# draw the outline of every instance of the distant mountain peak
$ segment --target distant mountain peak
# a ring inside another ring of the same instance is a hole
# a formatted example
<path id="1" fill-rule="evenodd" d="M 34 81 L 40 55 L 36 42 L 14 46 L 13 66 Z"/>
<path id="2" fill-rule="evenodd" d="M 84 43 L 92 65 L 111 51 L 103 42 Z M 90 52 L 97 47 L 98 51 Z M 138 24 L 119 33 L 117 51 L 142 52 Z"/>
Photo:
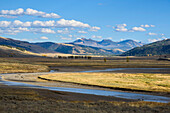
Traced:
<path id="1" fill-rule="evenodd" d="M 142 46 L 143 44 L 130 39 L 124 40 L 119 42 L 115 42 L 109 39 L 103 39 L 102 41 L 98 41 L 91 39 L 82 38 L 77 40 L 71 43 L 76 44 L 77 44 L 89 46 L 102 48 L 107 49 L 120 49 L 124 51 L 126 51 L 132 49 L 132 48 Z"/>

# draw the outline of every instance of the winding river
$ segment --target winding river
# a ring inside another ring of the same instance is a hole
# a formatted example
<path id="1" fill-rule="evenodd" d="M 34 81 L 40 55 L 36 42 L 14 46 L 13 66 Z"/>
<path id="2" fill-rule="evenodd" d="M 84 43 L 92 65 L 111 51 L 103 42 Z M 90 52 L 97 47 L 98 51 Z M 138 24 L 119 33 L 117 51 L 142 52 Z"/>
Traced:
<path id="1" fill-rule="evenodd" d="M 170 101 L 170 97 L 158 96 L 145 94 L 135 93 L 124 92 L 112 91 L 101 90 L 91 89 L 85 89 L 75 88 L 59 87 L 53 87 L 41 86 L 29 84 L 24 83 L 20 82 L 6 81 L 2 80 L 0 76 L 0 83 L 5 84 L 3 85 L 16 86 L 21 86 L 34 88 L 49 89 L 47 90 L 60 91 L 71 92 L 78 93 L 89 94 L 105 96 L 112 96 L 122 98 L 130 99 L 134 99 L 138 100 L 154 102 L 169 103 Z M 157 69 L 164 69 L 164 68 L 115 68 L 113 69 L 98 70 L 84 71 L 80 71 L 83 72 L 101 72 L 112 71 L 128 69 L 151 69 L 149 70 L 154 69 L 152 70 Z M 58 73 L 60 72 L 50 71 L 52 72 L 37 73 L 36 74 L 40 74 L 39 75 L 51 73 Z M 2 74 L 0 75 L 4 75 L 6 74 Z M 35 73 L 33 73 L 31 74 L 35 74 Z M 165 70 L 166 69 L 168 68 L 165 68 Z M 27 73 L 22 73 L 25 74 Z"/>

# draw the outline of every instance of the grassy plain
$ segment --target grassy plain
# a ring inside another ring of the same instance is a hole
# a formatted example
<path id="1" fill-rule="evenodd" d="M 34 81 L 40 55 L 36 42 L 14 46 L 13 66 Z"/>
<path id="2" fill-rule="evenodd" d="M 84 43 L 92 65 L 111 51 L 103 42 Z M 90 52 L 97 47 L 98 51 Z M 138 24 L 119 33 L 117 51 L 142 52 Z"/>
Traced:
<path id="1" fill-rule="evenodd" d="M 105 87 L 121 89 L 139 90 L 143 91 L 147 91 L 164 92 L 169 92 L 170 94 L 170 74 L 154 74 L 140 73 L 136 74 L 118 73 L 56 73 L 58 74 L 41 75 L 39 78 L 48 80 L 57 81 L 69 82 L 74 83 L 88 85 Z"/>
<path id="2" fill-rule="evenodd" d="M 0 58 L 0 73 L 22 72 L 32 72 L 49 71 L 49 69 L 56 69 L 59 71 L 68 71 L 66 70 L 73 71 L 78 71 L 78 69 L 89 70 L 97 69 L 112 68 L 155 68 L 170 68 L 170 64 L 169 61 L 160 61 L 156 60 L 156 58 L 135 57 L 129 58 L 129 62 L 126 62 L 126 57 L 114 57 L 106 58 L 107 60 L 108 61 L 104 62 L 103 58 L 82 59 L 65 59 L 47 58 L 36 57 L 28 58 L 13 58 L 7 57 L 9 58 Z M 65 68 L 64 70 L 62 69 Z"/>
<path id="3" fill-rule="evenodd" d="M 140 102 L 126 102 L 124 101 L 120 102 L 121 99 L 118 98 L 113 101 L 108 101 L 112 97 L 103 97 L 88 95 L 67 93 L 65 92 L 57 92 L 46 90 L 23 88 L 4 86 L 0 84 L 0 113 L 24 113 L 44 113 L 68 113 L 72 112 L 79 113 L 110 113 L 123 113 L 121 112 L 130 113 L 138 112 L 143 113 L 149 112 L 153 113 L 158 112 L 166 113 L 170 112 L 170 104 L 168 103 Z M 27 58 L 9 58 L 0 58 L 0 73 L 31 72 L 41 72 L 48 71 L 51 69 L 55 69 L 59 71 L 70 71 L 91 70 L 95 69 L 116 68 L 132 68 L 143 67 L 170 68 L 170 64 L 169 61 L 159 61 L 154 58 L 147 58 L 143 57 L 139 58 L 135 57 L 129 58 L 129 62 L 126 62 L 126 57 L 122 57 L 106 58 L 108 61 L 104 62 L 103 58 L 81 59 L 66 59 L 44 58 L 39 57 Z M 93 75 L 85 75 L 80 77 L 79 72 L 77 76 L 74 75 L 72 79 L 79 79 L 74 77 L 78 76 L 81 79 L 90 79 L 90 77 L 94 79 L 94 83 L 98 85 L 104 84 L 108 86 L 117 87 L 118 84 L 120 87 L 131 88 L 135 89 L 154 90 L 165 91 L 169 92 L 169 74 L 136 74 L 138 75 L 122 73 L 113 76 L 112 74 L 106 73 L 93 73 Z M 114 84 L 108 83 L 113 79 Z M 137 86 L 137 81 L 141 84 Z M 103 79 L 102 77 L 100 74 L 103 74 Z M 122 84 L 128 85 L 126 87 Z M 104 79 L 108 77 L 106 81 Z M 105 101 L 104 98 L 108 98 Z M 106 84 L 104 83 L 109 82 Z M 153 88 L 156 87 L 156 89 Z"/>

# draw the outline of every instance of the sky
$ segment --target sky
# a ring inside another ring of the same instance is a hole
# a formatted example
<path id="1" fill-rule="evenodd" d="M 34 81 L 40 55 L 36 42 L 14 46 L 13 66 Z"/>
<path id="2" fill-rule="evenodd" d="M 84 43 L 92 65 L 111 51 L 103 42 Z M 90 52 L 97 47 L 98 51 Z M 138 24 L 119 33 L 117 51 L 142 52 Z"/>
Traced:
<path id="1" fill-rule="evenodd" d="M 130 39 L 140 42 L 149 43 L 165 39 L 170 38 L 170 0 L 0 0 L 0 36 L 20 40 L 32 42 L 53 42 L 60 43 L 71 42 L 78 39 L 83 38 L 92 39 L 100 41 L 104 39 L 109 39 L 113 41 L 120 41 Z"/>

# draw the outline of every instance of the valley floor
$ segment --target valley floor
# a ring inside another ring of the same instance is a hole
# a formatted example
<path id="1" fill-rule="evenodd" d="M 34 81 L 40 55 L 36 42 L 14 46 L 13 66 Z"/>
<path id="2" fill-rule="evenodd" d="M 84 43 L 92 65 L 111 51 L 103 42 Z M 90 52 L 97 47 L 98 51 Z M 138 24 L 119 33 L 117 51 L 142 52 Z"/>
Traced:
<path id="1" fill-rule="evenodd" d="M 36 113 L 56 113 L 61 113 L 59 112 L 66 113 L 74 112 L 81 113 L 119 113 L 126 112 L 130 113 L 141 112 L 139 113 L 151 112 L 155 113 L 156 112 L 166 113 L 170 112 L 170 103 L 164 103 L 146 102 L 127 99 L 123 99 L 119 98 L 102 96 L 90 95 L 74 93 L 63 92 L 59 91 L 51 91 L 42 89 L 24 88 L 23 87 L 7 86 L 0 83 L 0 112 L 3 113 L 24 113 L 22 112 L 31 113 L 29 112 Z M 126 62 L 126 58 L 116 59 L 110 59 L 108 58 L 107 62 L 103 62 L 103 58 L 99 59 L 93 59 L 89 60 L 77 59 L 73 60 L 69 59 L 61 59 L 29 58 L 28 59 L 24 58 L 0 58 L 0 62 L 7 63 L 9 67 L 11 63 L 16 63 L 25 65 L 34 65 L 33 68 L 28 67 L 30 71 L 27 71 L 27 66 L 26 66 L 22 72 L 26 71 L 27 72 L 35 72 L 37 67 L 38 66 L 43 67 L 41 71 L 48 71 L 48 68 L 59 71 L 79 71 L 99 69 L 113 68 L 126 67 L 132 67 L 130 68 L 139 67 L 143 67 L 169 68 L 170 66 L 169 61 L 158 61 L 153 58 L 153 59 L 148 60 L 144 58 L 140 59 L 130 59 L 130 62 Z M 43 85 L 54 85 L 53 82 L 50 82 L 38 79 L 36 78 L 40 75 L 34 75 L 24 76 L 21 74 L 17 74 L 14 76 L 4 76 L 3 79 L 16 81 L 35 84 L 36 85 L 43 83 Z M 67 87 L 67 86 L 83 88 L 89 88 L 100 89 L 97 87 L 92 87 L 77 85 L 71 86 L 71 84 L 58 83 L 58 86 Z M 4 67 L 3 72 L 7 73 L 23 69 L 19 66 L 14 70 L 11 68 Z M 154 95 L 160 95 L 169 96 L 165 93 L 159 94 L 157 93 L 151 93 Z M 169 71 L 165 71 L 157 70 L 161 73 L 169 73 Z M 56 82 L 55 85 L 56 87 Z"/>

